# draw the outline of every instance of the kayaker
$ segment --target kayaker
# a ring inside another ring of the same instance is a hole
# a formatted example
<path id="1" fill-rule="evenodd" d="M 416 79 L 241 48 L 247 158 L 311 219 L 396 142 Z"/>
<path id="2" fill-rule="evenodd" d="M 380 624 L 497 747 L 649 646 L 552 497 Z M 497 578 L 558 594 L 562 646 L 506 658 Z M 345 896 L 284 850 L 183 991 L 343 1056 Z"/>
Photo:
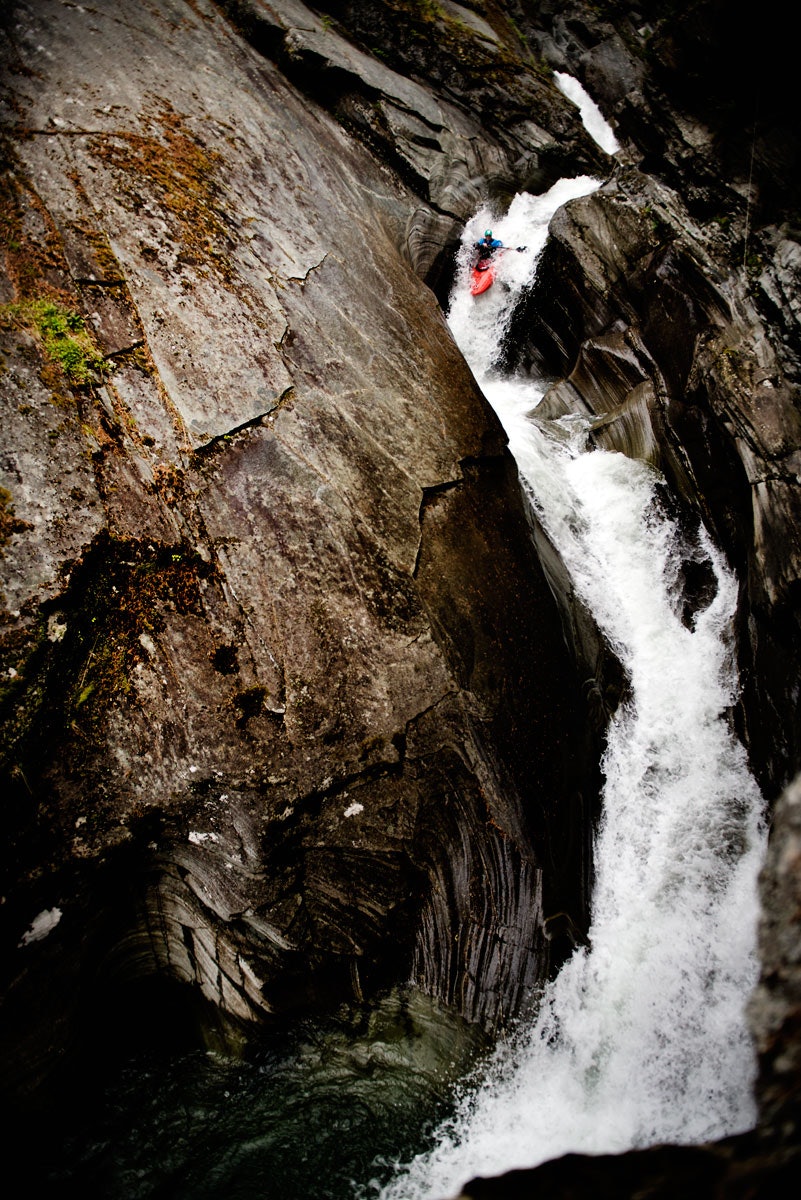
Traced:
<path id="1" fill-rule="evenodd" d="M 479 263 L 484 262 L 491 258 L 494 253 L 501 248 L 508 249 L 513 249 L 519 252 L 525 251 L 527 247 L 506 248 L 501 240 L 494 238 L 491 230 L 486 230 L 483 238 L 474 244 L 477 251 L 477 260 Z"/>
<path id="2" fill-rule="evenodd" d="M 486 230 L 483 238 L 474 244 L 478 252 L 479 262 L 492 256 L 498 249 L 503 247 L 502 241 L 494 238 L 491 230 Z"/>

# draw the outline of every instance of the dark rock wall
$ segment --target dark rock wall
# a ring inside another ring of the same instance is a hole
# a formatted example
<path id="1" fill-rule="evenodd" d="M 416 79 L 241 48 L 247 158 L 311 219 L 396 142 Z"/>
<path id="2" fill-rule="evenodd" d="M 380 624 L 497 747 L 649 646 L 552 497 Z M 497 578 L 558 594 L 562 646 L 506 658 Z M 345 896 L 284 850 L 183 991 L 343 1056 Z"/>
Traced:
<path id="1" fill-rule="evenodd" d="M 184 986 L 186 1021 L 215 1044 L 270 1016 L 333 1003 L 409 977 L 489 1025 L 514 1012 L 526 985 L 542 978 L 559 955 L 542 932 L 550 909 L 571 910 L 579 927 L 587 921 L 588 834 L 594 779 L 582 730 L 582 700 L 500 427 L 457 352 L 432 294 L 411 271 L 448 254 L 449 240 L 430 231 L 455 230 L 494 177 L 513 188 L 527 134 L 490 135 L 456 92 L 446 97 L 395 71 L 299 4 L 101 3 L 87 8 L 45 0 L 5 10 L 2 337 L 4 364 L 2 700 L 3 724 L 3 1057 L 6 1092 L 33 1096 L 73 1048 L 107 1053 L 137 1003 L 140 1023 L 155 1030 Z M 539 137 L 554 153 L 564 134 L 583 163 L 598 155 L 554 86 L 530 71 L 519 86 L 546 97 Z M 376 121 L 395 149 L 375 143 L 359 112 Z"/>
<path id="2" fill-rule="evenodd" d="M 729 556 L 744 583 L 737 638 L 745 698 L 738 719 L 756 772 L 770 800 L 801 770 L 801 741 L 798 717 L 799 639 L 799 449 L 801 442 L 799 335 L 797 301 L 798 137 L 788 126 L 782 102 L 788 90 L 785 55 L 760 55 L 770 23 L 753 32 L 754 70 L 745 71 L 745 30 L 716 3 L 692 4 L 680 23 L 667 3 L 644 15 L 637 6 L 610 3 L 585 10 L 583 6 L 539 6 L 537 40 L 547 60 L 560 70 L 571 61 L 613 121 L 624 144 L 611 180 L 594 196 L 568 206 L 555 217 L 535 288 L 513 324 L 507 355 L 509 365 L 558 377 L 542 411 L 548 415 L 574 410 L 592 414 L 596 443 L 646 459 L 664 470 L 680 503 L 702 518 Z M 757 128 L 751 139 L 744 136 L 748 111 Z M 658 156 L 649 149 L 648 136 L 661 147 Z"/>
<path id="3" fill-rule="evenodd" d="M 797 778 L 801 766 L 798 715 L 799 645 L 799 339 L 797 285 L 799 192 L 798 131 L 792 126 L 792 63 L 769 8 L 756 23 L 736 22 L 715 2 L 676 6 L 593 5 L 519 5 L 518 16 L 553 66 L 579 74 L 613 121 L 623 145 L 613 177 L 593 198 L 573 203 L 555 218 L 534 292 L 518 315 L 507 352 L 510 365 L 557 377 L 541 409 L 547 417 L 573 411 L 589 414 L 594 442 L 652 462 L 668 476 L 673 503 L 689 525 L 700 516 L 725 549 L 743 581 L 736 635 L 744 697 L 735 718 L 772 811 L 770 846 L 762 877 L 761 980 L 748 1008 L 760 1061 L 757 1130 L 710 1147 L 657 1149 L 612 1158 L 570 1156 L 537 1169 L 467 1184 L 464 1197 L 623 1195 L 771 1195 L 796 1186 L 799 1170 Z"/>
<path id="4" fill-rule="evenodd" d="M 760 315 L 754 292 L 744 287 L 719 229 L 696 223 L 675 195 L 639 174 L 621 169 L 595 202 L 574 204 L 557 216 L 529 308 L 520 313 L 515 329 L 517 361 L 563 376 L 546 398 L 542 412 L 548 416 L 574 410 L 592 414 L 595 442 L 643 458 L 665 471 L 677 498 L 706 523 L 737 569 L 744 586 L 737 634 L 745 700 L 739 718 L 755 770 L 770 798 L 801 768 L 797 697 L 798 661 L 799 493 L 797 483 L 801 429 L 794 369 Z"/>
<path id="5" fill-rule="evenodd" d="M 497 1178 L 475 1179 L 466 1184 L 459 1200 L 522 1200 L 531 1196 L 561 1198 L 592 1196 L 619 1197 L 642 1196 L 666 1198 L 680 1194 L 703 1200 L 709 1197 L 745 1199 L 790 1194 L 796 1189 L 801 1165 L 801 1064 L 799 1060 L 799 1018 L 801 1014 L 801 973 L 799 969 L 801 898 L 801 784 L 796 779 L 775 804 L 772 835 L 762 875 L 763 914 L 758 935 L 763 975 L 750 1001 L 749 1012 L 759 1059 L 758 1098 L 761 1116 L 756 1129 L 715 1143 L 698 1146 L 659 1146 L 618 1155 L 567 1155 L 530 1170 L 512 1171 Z"/>

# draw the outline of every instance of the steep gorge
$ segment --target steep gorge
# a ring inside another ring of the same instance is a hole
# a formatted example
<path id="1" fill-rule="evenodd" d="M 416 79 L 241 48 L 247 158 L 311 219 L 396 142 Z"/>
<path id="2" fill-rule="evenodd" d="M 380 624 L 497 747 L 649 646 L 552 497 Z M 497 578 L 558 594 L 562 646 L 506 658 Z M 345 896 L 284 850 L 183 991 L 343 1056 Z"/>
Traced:
<path id="1" fill-rule="evenodd" d="M 69 1048 L 104 1053 L 96 1031 L 146 1001 L 157 1026 L 168 984 L 186 984 L 181 1021 L 192 1011 L 206 1041 L 231 1045 L 255 1022 L 366 995 L 415 971 L 421 986 L 491 1027 L 559 961 L 545 924 L 558 911 L 586 927 L 598 745 L 623 683 L 589 618 L 559 593 L 559 563 L 536 559 L 504 435 L 453 345 L 432 295 L 446 296 L 459 229 L 481 200 L 502 206 L 517 189 L 542 190 L 562 174 L 595 173 L 607 184 L 556 216 L 535 291 L 518 313 L 505 356 L 553 376 L 547 410 L 591 412 L 597 441 L 660 466 L 687 521 L 703 517 L 743 579 L 738 650 L 745 692 L 736 720 L 769 801 L 798 771 L 799 356 L 794 144 L 769 93 L 764 137 L 733 152 L 736 101 L 712 108 L 686 60 L 719 31 L 719 4 L 694 5 L 691 28 L 645 24 L 635 6 L 338 4 L 312 11 L 294 0 L 80 5 L 34 1 L 10 6 L 4 55 L 3 499 L 4 945 L 3 1057 L 8 1097 L 35 1106 L 70 1068 Z M 757 1017 L 771 1127 L 797 1123 L 797 1075 L 776 1081 L 769 1064 L 787 1061 L 785 1023 L 797 1004 L 786 952 L 772 967 Z M 625 142 L 614 163 L 596 147 L 549 76 L 551 67 L 582 75 Z M 773 910 L 774 948 L 797 936 Z"/>

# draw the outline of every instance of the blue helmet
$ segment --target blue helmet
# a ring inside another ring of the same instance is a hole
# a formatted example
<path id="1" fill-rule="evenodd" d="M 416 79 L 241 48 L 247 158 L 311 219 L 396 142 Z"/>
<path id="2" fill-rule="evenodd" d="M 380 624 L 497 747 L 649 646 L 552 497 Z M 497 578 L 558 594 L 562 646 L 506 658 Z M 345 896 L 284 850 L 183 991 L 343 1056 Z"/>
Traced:
<path id="1" fill-rule="evenodd" d="M 485 230 L 484 238 L 489 238 L 491 239 L 493 237 L 492 230 Z"/>

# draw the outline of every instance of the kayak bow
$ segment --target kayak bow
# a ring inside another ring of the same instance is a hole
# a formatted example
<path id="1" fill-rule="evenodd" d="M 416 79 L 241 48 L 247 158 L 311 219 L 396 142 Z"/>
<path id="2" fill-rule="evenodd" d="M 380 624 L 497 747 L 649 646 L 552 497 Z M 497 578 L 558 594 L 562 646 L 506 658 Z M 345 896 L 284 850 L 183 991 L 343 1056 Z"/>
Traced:
<path id="1" fill-rule="evenodd" d="M 495 275 L 495 264 L 489 259 L 478 263 L 472 268 L 471 277 L 470 290 L 472 295 L 479 295 L 488 289 L 494 281 Z"/>

